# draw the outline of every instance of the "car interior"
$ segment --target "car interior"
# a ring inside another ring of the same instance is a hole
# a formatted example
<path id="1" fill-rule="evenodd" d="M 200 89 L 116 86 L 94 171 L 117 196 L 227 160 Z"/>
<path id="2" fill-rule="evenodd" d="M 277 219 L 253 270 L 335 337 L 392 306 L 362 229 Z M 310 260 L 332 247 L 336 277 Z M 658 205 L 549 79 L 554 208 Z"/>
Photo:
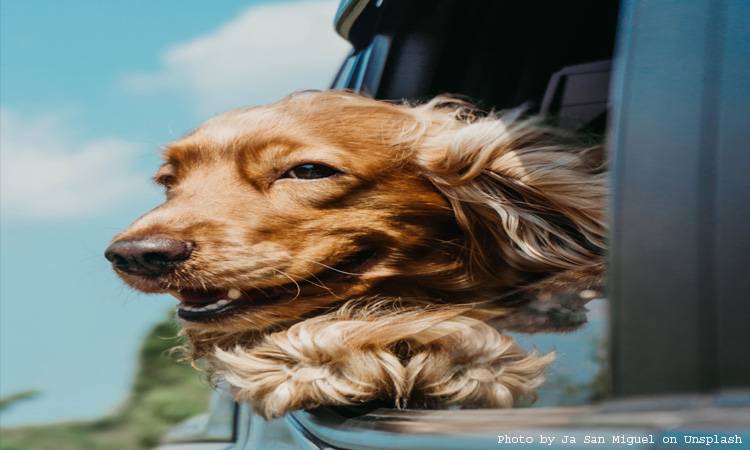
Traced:
<path id="1" fill-rule="evenodd" d="M 553 118 L 560 126 L 597 133 L 604 133 L 611 61 L 614 50 L 619 5 L 617 1 L 595 2 L 493 2 L 443 0 L 437 1 L 389 2 L 369 2 L 352 26 L 343 30 L 354 49 L 333 84 L 334 88 L 349 88 L 379 99 L 420 101 L 445 93 L 464 97 L 485 110 L 502 110 L 523 106 L 528 113 L 542 113 Z"/>

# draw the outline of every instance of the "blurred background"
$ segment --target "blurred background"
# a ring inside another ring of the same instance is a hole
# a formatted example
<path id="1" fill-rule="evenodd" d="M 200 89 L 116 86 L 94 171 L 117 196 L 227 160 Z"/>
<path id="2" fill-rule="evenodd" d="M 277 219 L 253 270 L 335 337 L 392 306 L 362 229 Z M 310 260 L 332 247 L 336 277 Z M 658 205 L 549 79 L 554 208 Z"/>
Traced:
<path id="1" fill-rule="evenodd" d="M 124 287 L 101 255 L 110 238 L 134 218 L 160 203 L 162 192 L 148 180 L 159 163 L 160 147 L 185 133 L 210 116 L 230 108 L 273 101 L 297 89 L 328 87 L 351 45 L 335 34 L 332 24 L 338 2 L 331 0 L 291 1 L 107 1 L 3 0 L 0 4 L 0 147 L 1 151 L 0 370 L 0 424 L 3 428 L 2 449 L 41 448 L 150 448 L 169 427 L 205 409 L 209 387 L 198 372 L 177 362 L 167 351 L 176 344 L 171 298 L 139 294 Z M 588 326 L 576 334 L 521 336 L 522 344 L 545 351 L 557 350 L 559 357 L 539 405 L 586 403 L 601 393 L 600 361 L 607 307 L 600 301 L 592 303 Z"/>

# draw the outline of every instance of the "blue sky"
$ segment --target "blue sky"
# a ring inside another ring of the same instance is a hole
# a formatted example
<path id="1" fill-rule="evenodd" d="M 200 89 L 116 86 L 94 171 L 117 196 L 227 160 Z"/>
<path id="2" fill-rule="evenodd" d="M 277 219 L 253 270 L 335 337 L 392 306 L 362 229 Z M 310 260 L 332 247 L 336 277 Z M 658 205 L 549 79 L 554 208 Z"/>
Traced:
<path id="1" fill-rule="evenodd" d="M 166 297 L 143 296 L 126 288 L 110 271 L 101 254 L 112 235 L 161 200 L 161 192 L 148 179 L 159 161 L 159 147 L 186 132 L 210 116 L 228 108 L 271 101 L 295 89 L 326 87 L 349 46 L 331 30 L 336 1 L 146 1 L 2 0 L 0 15 L 0 150 L 1 160 L 0 277 L 0 396 L 26 389 L 40 389 L 42 395 L 9 411 L 0 418 L 2 425 L 95 417 L 114 409 L 126 395 L 135 367 L 135 355 L 141 339 L 151 325 L 167 315 L 175 301 Z"/>

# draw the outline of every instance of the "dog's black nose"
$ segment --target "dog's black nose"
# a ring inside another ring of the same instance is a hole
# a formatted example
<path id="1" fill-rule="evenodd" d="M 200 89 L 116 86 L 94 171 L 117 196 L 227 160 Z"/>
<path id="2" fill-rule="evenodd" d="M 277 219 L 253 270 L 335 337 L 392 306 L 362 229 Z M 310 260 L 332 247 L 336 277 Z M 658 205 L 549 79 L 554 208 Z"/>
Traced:
<path id="1" fill-rule="evenodd" d="M 105 250 L 105 256 L 112 264 L 117 269 L 130 274 L 154 276 L 163 274 L 171 270 L 178 264 L 188 259 L 192 253 L 193 243 L 160 236 L 152 236 L 143 238 L 120 240 L 114 242 Z"/>

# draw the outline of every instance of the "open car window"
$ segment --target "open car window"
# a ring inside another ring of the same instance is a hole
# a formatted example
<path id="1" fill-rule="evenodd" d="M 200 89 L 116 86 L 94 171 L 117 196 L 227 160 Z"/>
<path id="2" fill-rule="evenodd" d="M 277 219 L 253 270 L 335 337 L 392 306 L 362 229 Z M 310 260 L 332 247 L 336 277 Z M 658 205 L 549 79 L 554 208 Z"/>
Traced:
<path id="1" fill-rule="evenodd" d="M 225 386 L 220 386 L 214 390 L 209 403 L 208 411 L 204 414 L 190 418 L 170 431 L 162 440 L 162 444 L 174 444 L 194 442 L 217 443 L 235 442 L 237 435 L 237 423 L 239 416 L 239 407 Z"/>

